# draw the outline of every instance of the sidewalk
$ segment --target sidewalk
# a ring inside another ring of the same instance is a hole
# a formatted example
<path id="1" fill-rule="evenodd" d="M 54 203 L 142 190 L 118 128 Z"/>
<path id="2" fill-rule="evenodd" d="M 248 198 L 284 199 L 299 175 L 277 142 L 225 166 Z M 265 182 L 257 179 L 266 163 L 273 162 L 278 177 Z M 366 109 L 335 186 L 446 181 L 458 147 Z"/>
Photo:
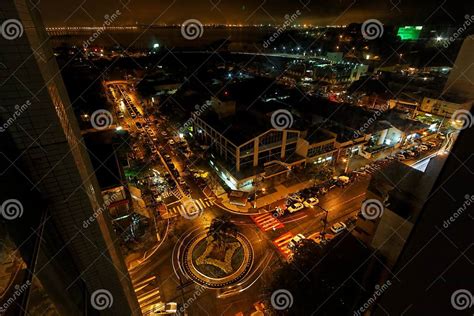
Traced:
<path id="1" fill-rule="evenodd" d="M 312 186 L 315 184 L 315 180 L 308 180 L 287 187 L 282 184 L 277 185 L 271 189 L 275 192 L 257 198 L 256 202 L 257 206 L 256 208 L 254 207 L 255 201 L 249 202 L 244 206 L 239 206 L 231 204 L 227 195 L 226 191 L 219 193 L 221 194 L 216 194 L 217 198 L 216 205 L 227 211 L 244 215 L 254 215 L 272 210 L 272 204 L 278 204 L 278 202 L 285 198 L 289 195 L 293 193 Z"/>

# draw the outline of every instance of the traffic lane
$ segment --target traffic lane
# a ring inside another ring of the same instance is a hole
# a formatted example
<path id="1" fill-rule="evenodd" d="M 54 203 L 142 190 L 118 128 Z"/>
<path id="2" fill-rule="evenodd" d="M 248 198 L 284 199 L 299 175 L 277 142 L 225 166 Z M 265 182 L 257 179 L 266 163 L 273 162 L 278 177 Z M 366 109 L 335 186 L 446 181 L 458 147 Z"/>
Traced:
<path id="1" fill-rule="evenodd" d="M 325 195 L 319 197 L 320 205 L 327 210 L 330 211 L 334 209 L 339 209 L 348 203 L 354 200 L 361 199 L 365 194 L 369 183 L 369 179 L 364 179 L 354 183 L 353 183 L 348 186 L 341 188 L 338 187 L 331 190 Z"/>

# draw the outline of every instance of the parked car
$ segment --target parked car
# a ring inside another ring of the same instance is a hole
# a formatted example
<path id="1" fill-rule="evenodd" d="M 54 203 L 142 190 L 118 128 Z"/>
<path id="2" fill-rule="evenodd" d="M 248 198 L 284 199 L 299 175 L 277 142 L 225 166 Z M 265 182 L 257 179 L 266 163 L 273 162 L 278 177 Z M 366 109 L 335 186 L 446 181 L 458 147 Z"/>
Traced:
<path id="1" fill-rule="evenodd" d="M 293 201 L 302 203 L 304 200 L 301 196 L 297 194 L 292 194 L 294 195 L 290 195 L 289 198 L 289 199 Z"/>
<path id="2" fill-rule="evenodd" d="M 424 145 L 422 145 L 418 148 L 420 148 L 420 150 L 425 151 L 429 149 L 428 146 Z"/>
<path id="3" fill-rule="evenodd" d="M 337 234 L 343 231 L 347 228 L 346 224 L 342 222 L 338 222 L 331 226 L 331 228 L 330 228 L 333 233 Z"/>
<path id="4" fill-rule="evenodd" d="M 307 238 L 302 234 L 297 234 L 289 242 L 287 247 L 292 250 L 296 248 L 296 246 L 303 240 Z"/>
<path id="5" fill-rule="evenodd" d="M 399 160 L 405 160 L 406 158 L 404 155 L 399 153 L 399 154 L 396 155 L 396 158 Z"/>
<path id="6" fill-rule="evenodd" d="M 416 155 L 414 151 L 410 150 L 408 150 L 407 149 L 406 154 L 411 157 L 415 157 L 415 155 Z"/>
<path id="7" fill-rule="evenodd" d="M 293 213 L 298 211 L 304 208 L 304 205 L 303 204 L 298 202 L 293 204 L 287 209 L 289 213 Z"/>
<path id="8" fill-rule="evenodd" d="M 319 203 L 319 199 L 316 198 L 316 197 L 312 197 L 310 198 L 305 201 L 304 201 L 303 205 L 307 207 L 312 207 L 318 204 Z"/>
<path id="9" fill-rule="evenodd" d="M 173 302 L 165 303 L 161 302 L 151 306 L 150 311 L 150 315 L 164 315 L 175 314 L 177 311 L 177 303 Z"/>

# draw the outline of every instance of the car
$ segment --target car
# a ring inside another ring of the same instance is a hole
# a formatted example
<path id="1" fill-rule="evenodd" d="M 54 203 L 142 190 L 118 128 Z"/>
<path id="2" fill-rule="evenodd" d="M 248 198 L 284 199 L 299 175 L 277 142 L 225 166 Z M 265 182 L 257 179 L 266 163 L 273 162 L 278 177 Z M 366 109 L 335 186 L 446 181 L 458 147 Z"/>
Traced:
<path id="1" fill-rule="evenodd" d="M 340 176 L 338 177 L 334 177 L 335 183 L 336 185 L 340 186 L 344 186 L 350 183 L 350 178 L 346 176 Z M 371 168 L 370 164 L 368 167 Z"/>
<path id="2" fill-rule="evenodd" d="M 422 145 L 419 147 L 421 151 L 425 151 L 429 149 L 428 146 L 424 145 Z"/>
<path id="3" fill-rule="evenodd" d="M 162 131 L 161 134 L 163 136 L 167 136 L 168 135 L 166 131 Z"/>
<path id="4" fill-rule="evenodd" d="M 347 228 L 346 224 L 342 222 L 338 222 L 331 226 L 331 228 L 330 228 L 333 233 L 337 234 L 343 231 Z"/>
<path id="5" fill-rule="evenodd" d="M 304 206 L 308 207 L 312 207 L 318 204 L 319 203 L 319 199 L 315 198 L 316 197 L 312 197 L 303 202 Z"/>
<path id="6" fill-rule="evenodd" d="M 160 315 L 175 314 L 177 311 L 177 303 L 173 302 L 165 303 L 161 302 L 151 306 L 149 315 Z"/>
<path id="7" fill-rule="evenodd" d="M 179 184 L 181 185 L 185 185 L 186 184 L 185 180 L 181 177 L 178 177 L 177 179 Z"/>
<path id="8" fill-rule="evenodd" d="M 437 145 L 435 142 L 429 141 L 425 143 L 428 147 L 436 147 Z"/>
<path id="9" fill-rule="evenodd" d="M 407 158 L 402 154 L 397 154 L 396 157 L 398 160 L 404 160 Z"/>
<path id="10" fill-rule="evenodd" d="M 294 195 L 290 195 L 289 198 L 291 200 L 295 202 L 300 202 L 301 204 L 304 200 L 301 196 L 297 194 L 292 194 Z"/>
<path id="11" fill-rule="evenodd" d="M 142 124 L 139 122 L 135 122 L 135 124 L 138 129 L 142 129 Z"/>
<path id="12" fill-rule="evenodd" d="M 414 151 L 410 150 L 408 150 L 407 149 L 406 154 L 411 157 L 415 157 L 415 155 L 416 155 Z"/>
<path id="13" fill-rule="evenodd" d="M 297 234 L 289 242 L 287 247 L 290 249 L 295 249 L 296 247 L 302 240 L 306 239 L 306 237 L 302 234 Z"/>
<path id="14" fill-rule="evenodd" d="M 302 203 L 298 202 L 293 204 L 287 209 L 289 213 L 293 213 L 298 211 L 304 208 L 304 205 Z"/>
<path id="15" fill-rule="evenodd" d="M 173 139 L 171 139 L 167 142 L 171 145 L 174 145 L 175 143 Z"/>

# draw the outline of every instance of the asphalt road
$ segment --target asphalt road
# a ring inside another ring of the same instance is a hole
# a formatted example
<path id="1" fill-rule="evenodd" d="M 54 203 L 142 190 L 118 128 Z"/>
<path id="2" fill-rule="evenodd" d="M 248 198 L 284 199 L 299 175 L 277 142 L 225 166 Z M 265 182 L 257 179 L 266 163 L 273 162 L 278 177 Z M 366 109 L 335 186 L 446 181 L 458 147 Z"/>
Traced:
<path id="1" fill-rule="evenodd" d="M 176 302 L 182 306 L 187 306 L 186 311 L 188 315 L 234 315 L 239 312 L 249 312 L 253 310 L 252 305 L 262 297 L 267 282 L 271 280 L 273 271 L 278 264 L 285 259 L 278 249 L 273 245 L 272 241 L 279 236 L 288 232 L 295 234 L 301 233 L 307 236 L 323 230 L 322 220 L 325 214 L 320 207 L 306 208 L 296 213 L 279 218 L 284 226 L 278 229 L 262 232 L 249 216 L 229 213 L 215 205 L 205 209 L 201 216 L 193 220 L 187 219 L 179 215 L 168 220 L 169 228 L 159 249 L 138 267 L 131 272 L 132 280 L 136 283 L 154 276 L 157 282 L 152 284 L 157 290 L 157 294 L 163 302 Z M 190 231 L 197 228 L 204 230 L 210 223 L 213 218 L 226 214 L 230 215 L 232 220 L 239 226 L 239 230 L 249 239 L 255 253 L 255 260 L 251 273 L 256 272 L 244 286 L 249 288 L 225 298 L 217 298 L 221 291 L 197 288 L 180 270 L 174 255 L 181 239 Z M 364 198 L 369 178 L 366 177 L 344 188 L 334 188 L 324 196 L 320 197 L 320 206 L 328 212 L 328 220 L 330 224 L 343 220 L 357 213 Z M 181 173 L 190 162 L 173 152 L 173 146 L 165 146 L 165 151 L 172 156 L 173 162 Z M 191 198 L 196 199 L 205 199 L 206 195 L 188 178 L 187 183 L 191 189 Z M 143 121 L 143 119 L 133 119 L 126 113 L 126 121 L 131 129 L 136 130 L 135 121 Z M 158 136 L 161 130 L 154 127 Z M 131 100 L 136 102 L 136 97 L 132 95 Z M 137 103 L 137 108 L 141 109 Z"/>

